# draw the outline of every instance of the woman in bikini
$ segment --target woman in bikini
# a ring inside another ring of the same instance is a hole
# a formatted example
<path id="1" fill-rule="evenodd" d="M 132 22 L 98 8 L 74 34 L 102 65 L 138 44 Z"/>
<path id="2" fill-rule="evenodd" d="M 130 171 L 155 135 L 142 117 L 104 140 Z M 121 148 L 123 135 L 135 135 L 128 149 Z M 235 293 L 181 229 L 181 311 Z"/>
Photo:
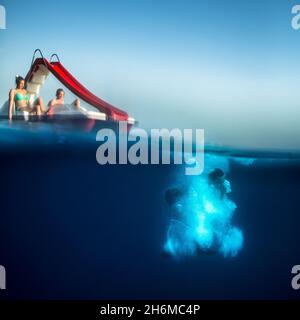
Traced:
<path id="1" fill-rule="evenodd" d="M 17 75 L 16 80 L 16 87 L 15 89 L 11 89 L 9 93 L 9 107 L 8 116 L 9 120 L 11 120 L 13 111 L 14 104 L 15 102 L 15 107 L 17 111 L 26 111 L 30 113 L 34 113 L 39 116 L 43 114 L 46 111 L 44 107 L 44 104 L 41 97 L 39 97 L 35 100 L 33 104 L 30 102 L 29 95 L 26 89 L 25 90 L 26 84 L 25 79 Z"/>

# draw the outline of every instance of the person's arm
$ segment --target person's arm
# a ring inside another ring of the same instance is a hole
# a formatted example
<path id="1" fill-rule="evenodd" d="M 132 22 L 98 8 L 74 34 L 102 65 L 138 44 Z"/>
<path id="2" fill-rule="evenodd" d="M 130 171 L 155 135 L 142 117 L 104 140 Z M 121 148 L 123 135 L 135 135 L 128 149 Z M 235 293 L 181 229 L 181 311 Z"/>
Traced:
<path id="1" fill-rule="evenodd" d="M 46 111 L 46 115 L 47 114 L 51 115 L 53 112 L 53 108 L 54 110 L 55 103 L 54 99 L 53 99 L 49 101 L 47 107 L 48 105 L 48 110 Z"/>
<path id="2" fill-rule="evenodd" d="M 14 103 L 15 94 L 15 90 L 11 89 L 9 93 L 9 100 L 8 115 L 8 119 L 10 120 L 12 119 L 12 115 Z"/>

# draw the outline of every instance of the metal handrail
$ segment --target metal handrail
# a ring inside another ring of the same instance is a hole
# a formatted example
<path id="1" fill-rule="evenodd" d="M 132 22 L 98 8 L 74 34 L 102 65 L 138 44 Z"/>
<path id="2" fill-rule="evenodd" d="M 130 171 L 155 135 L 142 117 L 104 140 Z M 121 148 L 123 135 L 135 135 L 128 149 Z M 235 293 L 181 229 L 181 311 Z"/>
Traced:
<path id="1" fill-rule="evenodd" d="M 52 58 L 55 57 L 56 57 L 58 62 L 60 62 L 60 60 L 57 54 L 55 53 L 51 55 L 50 59 L 50 63 L 52 63 Z"/>
<path id="2" fill-rule="evenodd" d="M 31 64 L 31 68 L 35 60 L 35 57 L 36 53 L 40 53 L 41 56 L 44 62 L 45 66 L 47 66 L 47 64 L 42 52 L 40 49 L 36 49 L 34 52 Z"/>

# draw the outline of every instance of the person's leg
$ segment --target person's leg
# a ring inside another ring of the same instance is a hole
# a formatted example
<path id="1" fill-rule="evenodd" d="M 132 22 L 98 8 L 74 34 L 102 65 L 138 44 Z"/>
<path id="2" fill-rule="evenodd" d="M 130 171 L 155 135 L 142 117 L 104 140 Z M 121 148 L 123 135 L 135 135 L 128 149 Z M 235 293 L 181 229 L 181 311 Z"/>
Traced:
<path id="1" fill-rule="evenodd" d="M 53 115 L 54 111 L 54 109 L 55 107 L 50 105 L 50 107 L 48 104 L 49 107 L 47 111 L 46 112 L 47 115 Z"/>
<path id="2" fill-rule="evenodd" d="M 41 97 L 39 97 L 35 100 L 34 105 L 34 106 L 36 110 L 37 115 L 41 115 L 41 114 L 45 113 L 46 110 L 45 109 L 43 101 Z"/>
<path id="3" fill-rule="evenodd" d="M 21 107 L 17 107 L 16 110 L 22 112 L 27 112 L 32 113 L 34 110 L 30 104 L 26 105 L 28 106 Z"/>

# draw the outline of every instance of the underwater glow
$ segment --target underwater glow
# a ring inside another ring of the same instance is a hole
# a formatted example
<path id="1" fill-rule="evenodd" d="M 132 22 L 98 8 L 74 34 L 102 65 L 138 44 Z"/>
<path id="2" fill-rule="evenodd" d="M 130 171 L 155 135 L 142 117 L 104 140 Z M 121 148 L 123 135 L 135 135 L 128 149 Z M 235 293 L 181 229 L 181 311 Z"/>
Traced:
<path id="1" fill-rule="evenodd" d="M 227 162 L 222 163 L 218 157 L 209 157 L 205 159 L 206 169 L 202 175 L 188 180 L 190 182 L 183 184 L 179 184 L 173 189 L 172 193 L 181 196 L 174 196 L 173 201 L 168 201 L 173 216 L 168 226 L 167 237 L 164 247 L 165 251 L 173 256 L 179 257 L 180 256 L 194 255 L 201 252 L 219 252 L 225 257 L 235 257 L 243 247 L 244 238 L 242 231 L 238 228 L 232 225 L 232 218 L 237 206 L 228 196 L 231 190 L 229 181 L 224 179 L 223 183 L 226 187 L 226 191 L 222 193 L 222 190 L 218 184 L 212 182 L 209 176 L 209 172 L 214 168 L 221 167 L 224 171 L 228 171 L 229 166 Z"/>
<path id="2" fill-rule="evenodd" d="M 243 243 L 243 236 L 242 231 L 234 227 L 233 227 L 228 230 L 228 233 L 223 236 L 223 240 L 220 247 L 220 252 L 222 252 L 225 258 L 227 255 L 236 256 L 238 252 L 241 248 Z"/>

